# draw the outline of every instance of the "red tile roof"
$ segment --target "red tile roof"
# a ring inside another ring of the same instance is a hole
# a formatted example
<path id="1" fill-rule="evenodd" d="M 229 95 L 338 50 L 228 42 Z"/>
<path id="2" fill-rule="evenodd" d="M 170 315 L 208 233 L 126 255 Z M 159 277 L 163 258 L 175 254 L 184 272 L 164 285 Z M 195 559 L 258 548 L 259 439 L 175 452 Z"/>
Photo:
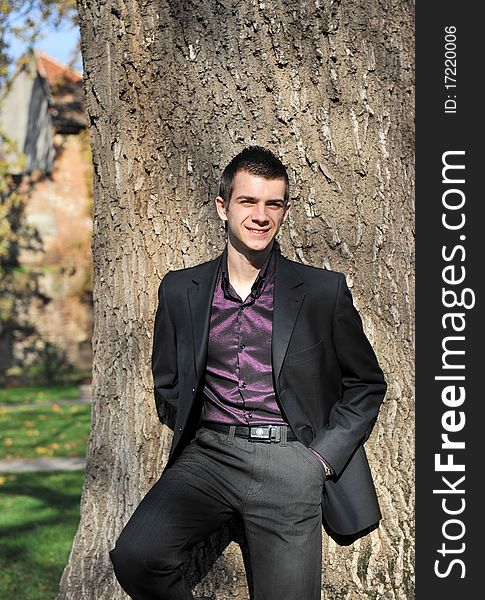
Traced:
<path id="1" fill-rule="evenodd" d="M 60 81 L 67 81 L 74 83 L 82 81 L 82 74 L 65 64 L 60 62 L 44 53 L 39 51 L 36 53 L 37 57 L 37 63 L 40 73 L 47 81 L 50 87 L 54 87 Z"/>

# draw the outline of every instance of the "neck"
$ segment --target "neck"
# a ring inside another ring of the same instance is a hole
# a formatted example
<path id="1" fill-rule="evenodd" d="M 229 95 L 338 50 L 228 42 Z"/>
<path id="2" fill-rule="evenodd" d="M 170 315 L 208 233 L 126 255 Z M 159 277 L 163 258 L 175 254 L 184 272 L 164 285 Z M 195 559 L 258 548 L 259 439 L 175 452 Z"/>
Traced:
<path id="1" fill-rule="evenodd" d="M 272 250 L 274 242 L 267 247 L 264 251 L 251 253 L 239 251 L 228 239 L 227 252 L 227 262 L 229 279 L 232 285 L 237 284 L 247 285 L 252 284 Z"/>

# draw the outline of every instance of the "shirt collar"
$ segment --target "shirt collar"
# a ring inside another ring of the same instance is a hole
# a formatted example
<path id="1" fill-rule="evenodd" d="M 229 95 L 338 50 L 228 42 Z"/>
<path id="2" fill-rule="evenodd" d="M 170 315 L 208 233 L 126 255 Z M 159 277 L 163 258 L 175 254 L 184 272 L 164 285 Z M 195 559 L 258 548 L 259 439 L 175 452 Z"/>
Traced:
<path id="1" fill-rule="evenodd" d="M 266 282 L 271 279 L 274 275 L 276 267 L 276 253 L 280 251 L 278 242 L 274 241 L 273 246 L 269 254 L 257 276 L 252 286 L 250 295 L 254 300 L 260 296 L 264 289 Z M 223 290 L 225 296 L 234 297 L 234 291 L 229 281 L 227 262 L 227 244 L 223 253 L 220 270 L 222 290 Z"/>

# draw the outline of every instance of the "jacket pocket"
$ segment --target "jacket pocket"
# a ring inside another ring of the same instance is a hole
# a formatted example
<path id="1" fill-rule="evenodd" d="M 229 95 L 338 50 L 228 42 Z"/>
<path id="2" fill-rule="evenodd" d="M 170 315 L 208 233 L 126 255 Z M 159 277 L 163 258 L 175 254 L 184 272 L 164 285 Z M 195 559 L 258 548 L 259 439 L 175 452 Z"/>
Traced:
<path id="1" fill-rule="evenodd" d="M 288 365 L 296 365 L 319 358 L 323 354 L 324 350 L 324 343 L 322 339 L 318 342 L 308 347 L 302 349 L 295 352 L 288 353 L 284 362 Z"/>

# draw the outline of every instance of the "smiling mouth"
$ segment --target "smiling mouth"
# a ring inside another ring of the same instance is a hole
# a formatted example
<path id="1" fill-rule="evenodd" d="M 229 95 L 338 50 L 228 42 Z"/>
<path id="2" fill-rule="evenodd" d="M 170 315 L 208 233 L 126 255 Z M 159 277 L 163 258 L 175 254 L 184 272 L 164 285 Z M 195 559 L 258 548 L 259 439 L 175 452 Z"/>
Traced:
<path id="1" fill-rule="evenodd" d="M 270 230 L 271 229 L 266 229 L 258 230 L 260 229 L 247 228 L 250 232 L 256 235 L 263 235 L 269 232 Z"/>

